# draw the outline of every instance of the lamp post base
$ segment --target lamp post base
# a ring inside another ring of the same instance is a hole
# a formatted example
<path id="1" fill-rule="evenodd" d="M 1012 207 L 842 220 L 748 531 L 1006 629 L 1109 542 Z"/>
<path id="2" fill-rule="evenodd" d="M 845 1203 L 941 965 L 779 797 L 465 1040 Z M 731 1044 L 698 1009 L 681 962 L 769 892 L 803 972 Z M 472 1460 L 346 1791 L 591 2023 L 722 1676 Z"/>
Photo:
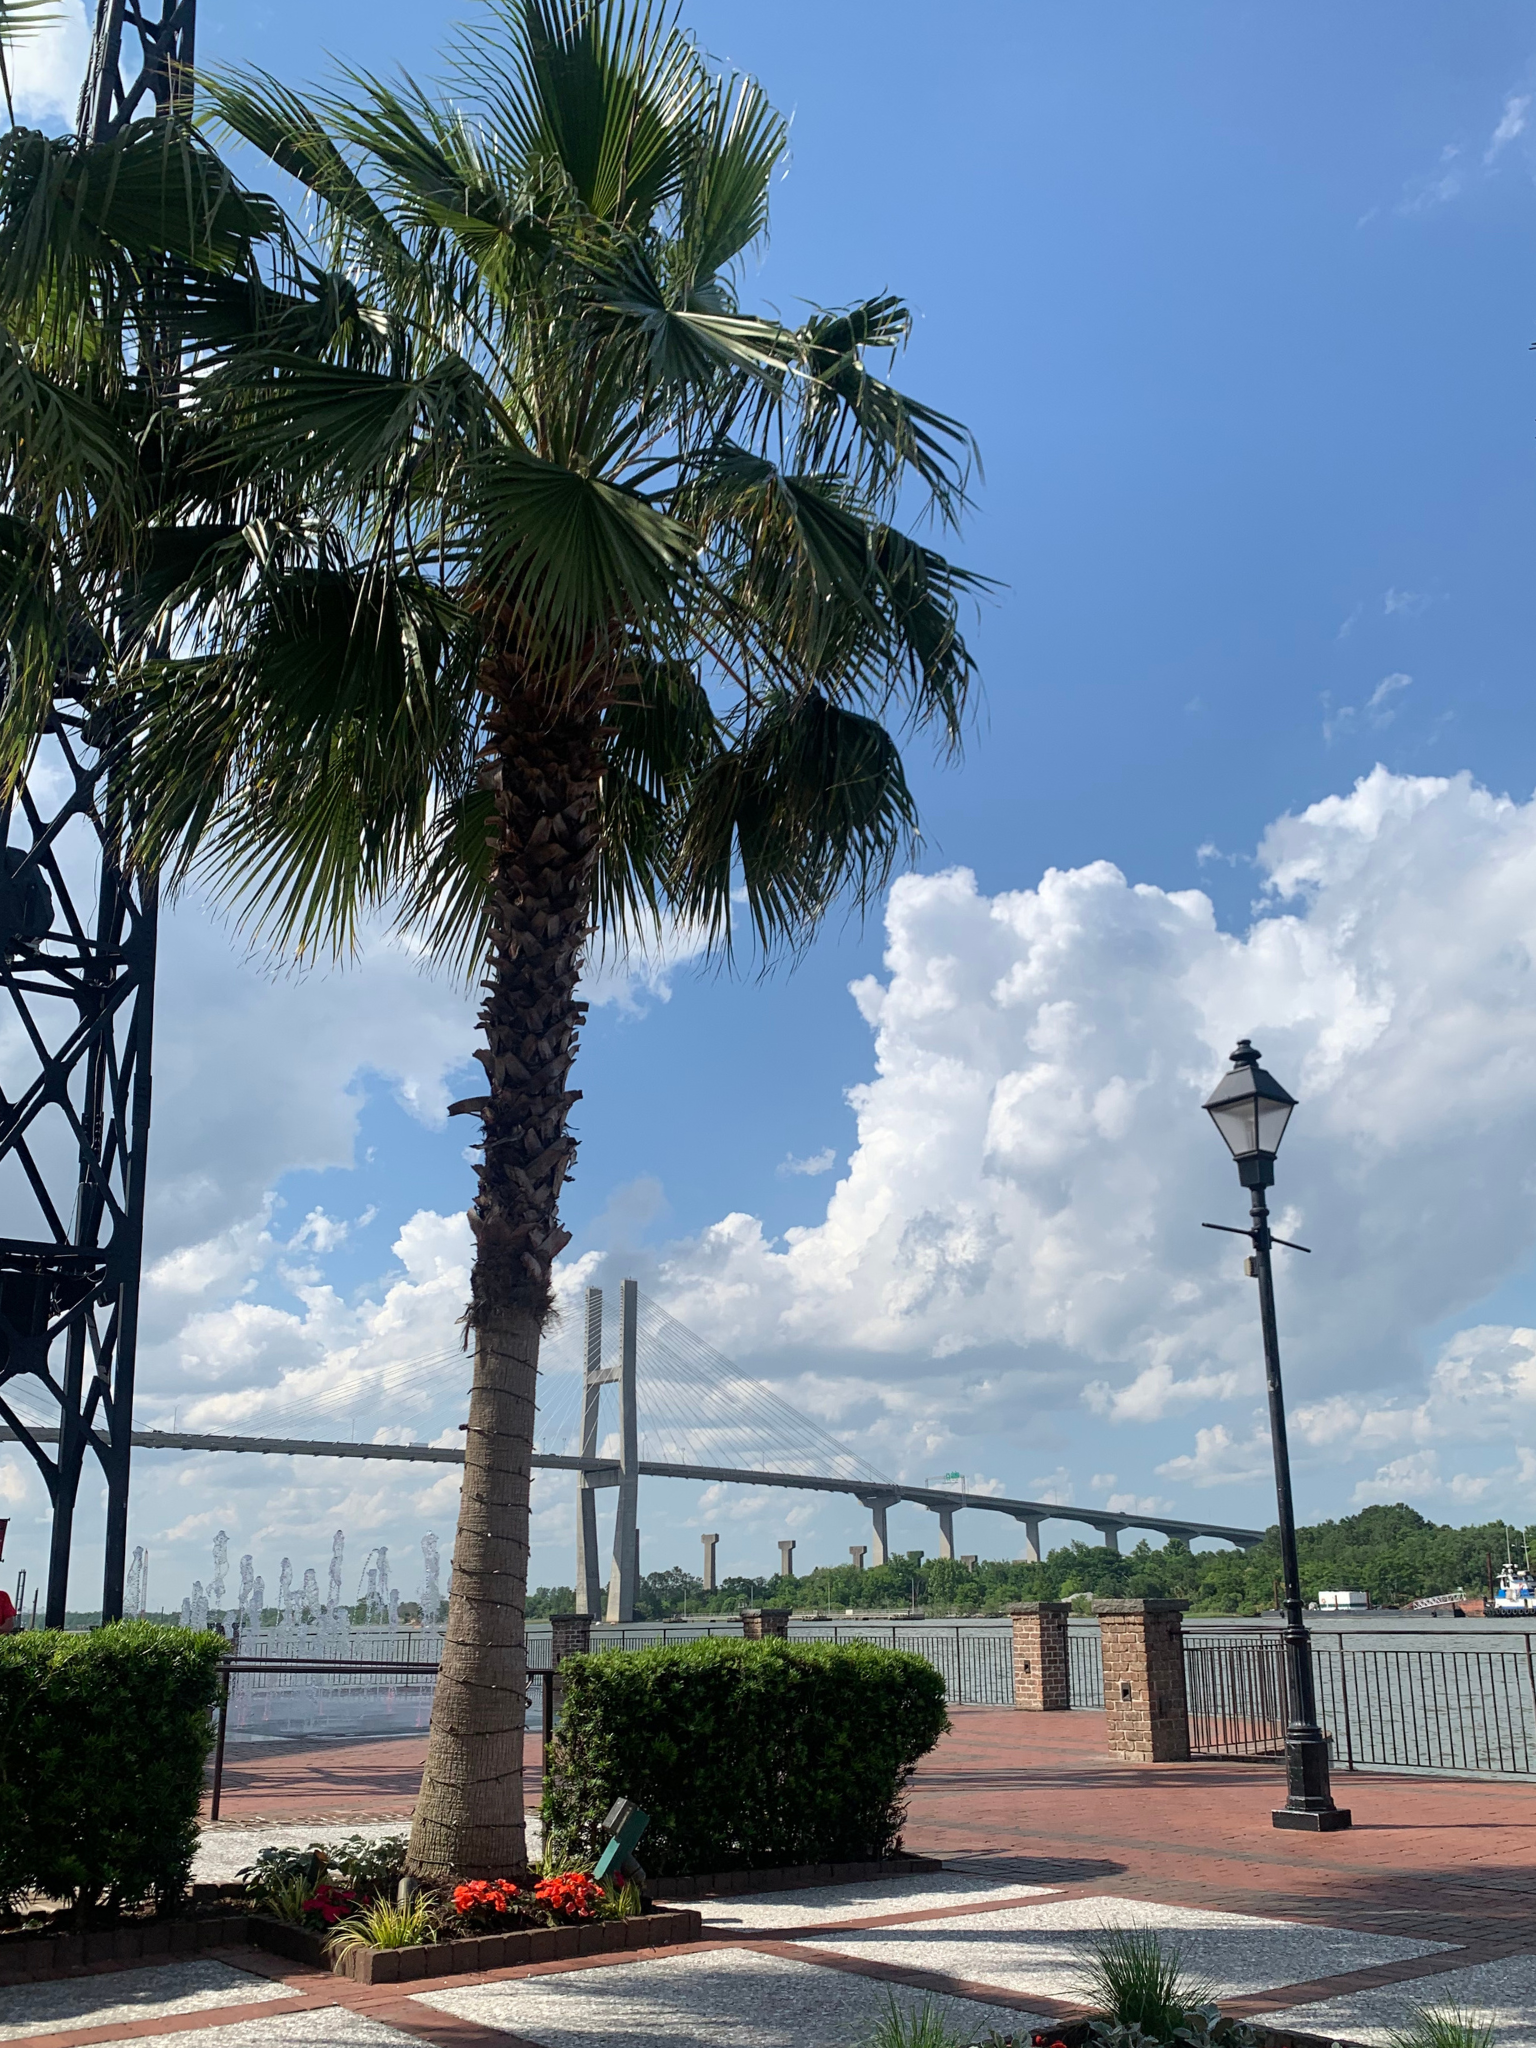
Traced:
<path id="1" fill-rule="evenodd" d="M 1349 1809 L 1331 1807 L 1320 1811 L 1285 1808 L 1273 1810 L 1272 1823 L 1275 1828 L 1317 1832 L 1335 1832 L 1352 1827 L 1352 1815 Z"/>
<path id="2" fill-rule="evenodd" d="M 1304 1631 L 1298 1627 L 1294 1637 L 1287 1631 L 1287 1649 L 1291 1667 L 1289 1680 L 1292 1697 L 1304 1700 L 1307 1719 L 1291 1722 L 1286 1735 L 1287 1802 L 1272 1815 L 1274 1827 L 1316 1832 L 1337 1831 L 1351 1826 L 1351 1812 L 1336 1807 L 1331 1796 L 1328 1741 L 1311 1718 L 1310 1649 Z"/>

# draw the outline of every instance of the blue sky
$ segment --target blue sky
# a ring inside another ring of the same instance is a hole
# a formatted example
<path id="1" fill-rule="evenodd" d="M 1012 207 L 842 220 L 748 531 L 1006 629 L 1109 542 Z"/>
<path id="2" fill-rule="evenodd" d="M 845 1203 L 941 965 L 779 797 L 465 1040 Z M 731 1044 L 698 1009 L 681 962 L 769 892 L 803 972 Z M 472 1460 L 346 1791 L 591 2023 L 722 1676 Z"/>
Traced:
<path id="1" fill-rule="evenodd" d="M 1536 1417 L 1519 1330 L 1536 1319 L 1531 1232 L 1492 1219 L 1464 1242 L 1448 1209 L 1502 1218 L 1530 1151 L 1536 1087 L 1524 1002 L 1499 979 L 1535 938 L 1523 888 L 1536 753 L 1530 697 L 1533 422 L 1536 418 L 1536 35 L 1521 5 L 1108 5 L 689 2 L 683 17 L 722 63 L 754 71 L 794 121 L 769 244 L 742 295 L 785 311 L 894 289 L 916 314 L 901 380 L 975 429 L 985 465 L 959 555 L 1000 582 L 972 633 L 986 692 L 963 767 L 912 757 L 927 833 L 919 873 L 970 870 L 975 901 L 914 894 L 892 925 L 833 926 L 792 974 L 731 979 L 688 967 L 594 1010 L 580 1065 L 582 1156 L 566 1209 L 582 1278 L 636 1268 L 650 1291 L 907 1477 L 958 1465 L 998 1486 L 1261 1523 L 1272 1513 L 1254 1443 L 1253 1307 L 1188 1225 L 1238 1214 L 1235 1180 L 1199 1119 L 1193 1074 L 1247 1029 L 1319 1107 L 1298 1112 L 1281 1166 L 1314 1228 L 1333 1230 L 1291 1298 L 1303 1514 L 1402 1496 L 1439 1519 L 1528 1514 Z M 416 1211 L 451 1217 L 467 1199 L 462 1128 L 436 1122 L 463 1017 L 449 991 L 420 995 L 421 1030 L 374 1045 L 367 973 L 323 997 L 334 1040 L 307 1129 L 282 1142 L 269 1127 L 305 1041 L 249 1068 L 211 1228 L 248 1248 L 196 1297 L 204 1318 L 272 1309 L 255 1377 L 328 1343 L 301 1291 L 327 1287 L 352 1316 L 402 1280 L 394 1243 Z M 403 1545 L 451 1502 L 352 1492 L 327 1476 L 214 1478 L 176 1475 L 176 1512 L 147 1499 L 141 1531 L 184 1579 L 221 1515 L 236 1546 L 277 1551 L 337 1511 Z M 455 8 L 201 4 L 201 57 L 309 78 L 336 59 L 428 73 Z M 1089 1150 L 994 1162 L 1011 1081 L 1035 1061 L 1034 1102 L 1108 1101 L 1073 1049 L 1114 1040 L 1114 1075 L 1191 1125 L 1099 1116 Z M 984 905 L 1107 861 L 1129 882 L 1034 904 L 1011 940 L 1052 1018 L 1074 1004 L 1066 1051 L 1014 1030 L 970 970 L 1002 914 Z M 893 1306 L 868 1191 L 896 1189 L 924 1118 L 948 1119 L 949 1162 L 906 1216 L 892 1271 L 941 1238 L 949 1306 Z M 315 991 L 258 984 L 193 908 L 172 941 L 192 1031 L 201 1004 L 273 1004 L 304 1035 Z M 649 1563 L 694 1561 L 698 1528 L 734 1515 L 741 1558 L 771 1559 L 781 1502 L 702 1503 L 678 1489 L 644 1510 Z M 149 1385 L 192 1401 L 206 1352 L 167 1306 L 156 1323 Z M 943 1088 L 984 1040 L 989 1152 Z M 566 1505 L 550 1497 L 536 1526 L 535 1578 L 568 1578 Z M 802 1561 L 860 1537 L 856 1509 L 798 1522 Z M 12 1478 L 19 1553 L 43 1554 L 38 1488 Z M 955 999 L 953 1043 L 906 996 L 938 979 Z M 1210 897 L 1219 936 L 1167 932 L 1186 891 Z M 710 1231 L 732 1214 L 760 1219 L 764 1249 L 723 1253 Z M 280 1245 L 318 1207 L 350 1229 L 310 1234 L 304 1280 Z M 828 1212 L 859 1139 L 848 1091 L 876 1081 L 859 1172 Z M 1074 1289 L 1126 1300 L 1120 1322 L 1074 1321 Z M 848 989 L 871 975 L 903 998 L 881 1023 Z M 161 1253 L 204 1242 L 181 1211 L 162 1219 Z M 1282 830 L 1256 866 L 1265 831 L 1333 798 L 1355 805 Z M 1246 942 L 1256 908 L 1296 944 Z M 1078 1249 L 1054 1267 L 1040 1249 L 1059 1228 Z M 1395 1103 L 1390 1130 L 1368 1098 L 1376 1074 Z M 1505 1076 L 1498 1107 L 1478 1094 L 1486 1063 Z M 792 1272 L 781 1233 L 814 1233 Z M 1149 1244 L 1170 1286 L 1143 1289 Z M 824 1174 L 784 1170 L 832 1149 Z"/>

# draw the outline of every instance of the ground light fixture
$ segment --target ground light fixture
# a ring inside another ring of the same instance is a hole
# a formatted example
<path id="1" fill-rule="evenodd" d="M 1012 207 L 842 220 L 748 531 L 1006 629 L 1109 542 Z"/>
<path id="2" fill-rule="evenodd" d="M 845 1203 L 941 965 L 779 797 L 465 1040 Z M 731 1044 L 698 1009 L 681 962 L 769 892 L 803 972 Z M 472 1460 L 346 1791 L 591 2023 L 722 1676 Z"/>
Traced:
<path id="1" fill-rule="evenodd" d="M 1284 1595 L 1283 1651 L 1286 1671 L 1288 1715 L 1285 1739 L 1287 1800 L 1272 1816 L 1274 1827 L 1324 1832 L 1350 1827 L 1351 1813 L 1336 1806 L 1331 1796 L 1327 1740 L 1318 1726 L 1312 1658 L 1301 1593 L 1271 1262 L 1272 1243 L 1307 1250 L 1271 1235 L 1265 1190 L 1273 1184 L 1275 1157 L 1296 1101 L 1260 1064 L 1258 1052 L 1245 1037 L 1231 1055 L 1232 1066 L 1203 1104 L 1236 1162 L 1240 1183 L 1250 1191 L 1250 1225 L 1245 1231 L 1224 1225 L 1205 1225 L 1249 1237 L 1254 1250 L 1244 1269 L 1257 1280 L 1276 1485 Z"/>

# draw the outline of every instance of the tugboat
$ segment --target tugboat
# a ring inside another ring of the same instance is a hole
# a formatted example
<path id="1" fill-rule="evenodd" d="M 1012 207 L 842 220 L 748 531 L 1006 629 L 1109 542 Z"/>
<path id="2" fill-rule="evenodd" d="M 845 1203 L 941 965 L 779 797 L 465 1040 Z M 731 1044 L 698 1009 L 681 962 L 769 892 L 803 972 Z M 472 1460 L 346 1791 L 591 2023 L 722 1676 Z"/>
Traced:
<path id="1" fill-rule="evenodd" d="M 1515 1615 L 1536 1614 L 1536 1579 L 1533 1575 L 1529 1555 L 1528 1541 L 1522 1531 L 1525 1560 L 1521 1568 L 1513 1564 L 1508 1528 L 1506 1524 L 1506 1565 L 1500 1569 L 1493 1610 L 1497 1615 Z"/>

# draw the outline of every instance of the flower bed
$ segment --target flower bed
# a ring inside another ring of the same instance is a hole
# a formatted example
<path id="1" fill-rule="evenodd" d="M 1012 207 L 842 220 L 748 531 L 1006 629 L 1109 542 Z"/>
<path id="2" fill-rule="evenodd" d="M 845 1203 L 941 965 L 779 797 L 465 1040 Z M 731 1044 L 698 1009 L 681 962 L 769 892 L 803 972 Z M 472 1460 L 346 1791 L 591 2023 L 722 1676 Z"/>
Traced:
<path id="1" fill-rule="evenodd" d="M 1260 2018 L 1248 2018 L 1241 2023 L 1244 2030 L 1260 2048 L 1362 2048 L 1357 2044 L 1336 2034 L 1317 2035 L 1290 2028 L 1269 2026 Z M 1094 2022 L 1088 2018 L 1062 2022 L 1029 2035 L 1014 2037 L 1021 2043 L 1027 2038 L 1030 2048 L 1094 2048 Z"/>
<path id="2" fill-rule="evenodd" d="M 479 1879 L 444 1885 L 403 1884 L 405 1837 L 370 1843 L 354 1837 L 334 1846 L 315 1843 L 303 1849 L 269 1848 L 242 1874 L 253 1908 L 250 1939 L 294 1960 L 326 1965 L 363 1983 L 386 1983 L 494 1969 L 698 1939 L 701 1922 L 695 1911 L 650 1910 L 634 1884 L 610 1892 L 584 1869 L 557 1870 L 525 1880 Z"/>
<path id="3" fill-rule="evenodd" d="M 655 1948 L 700 1940 L 702 1928 L 700 1913 L 686 1908 L 638 1913 L 622 1919 L 594 1919 L 579 1925 L 521 1929 L 513 1932 L 473 1935 L 393 1948 L 358 1947 L 343 1952 L 334 1963 L 337 1971 L 365 1984 L 391 1983 L 501 1969 L 632 1949 Z"/>

